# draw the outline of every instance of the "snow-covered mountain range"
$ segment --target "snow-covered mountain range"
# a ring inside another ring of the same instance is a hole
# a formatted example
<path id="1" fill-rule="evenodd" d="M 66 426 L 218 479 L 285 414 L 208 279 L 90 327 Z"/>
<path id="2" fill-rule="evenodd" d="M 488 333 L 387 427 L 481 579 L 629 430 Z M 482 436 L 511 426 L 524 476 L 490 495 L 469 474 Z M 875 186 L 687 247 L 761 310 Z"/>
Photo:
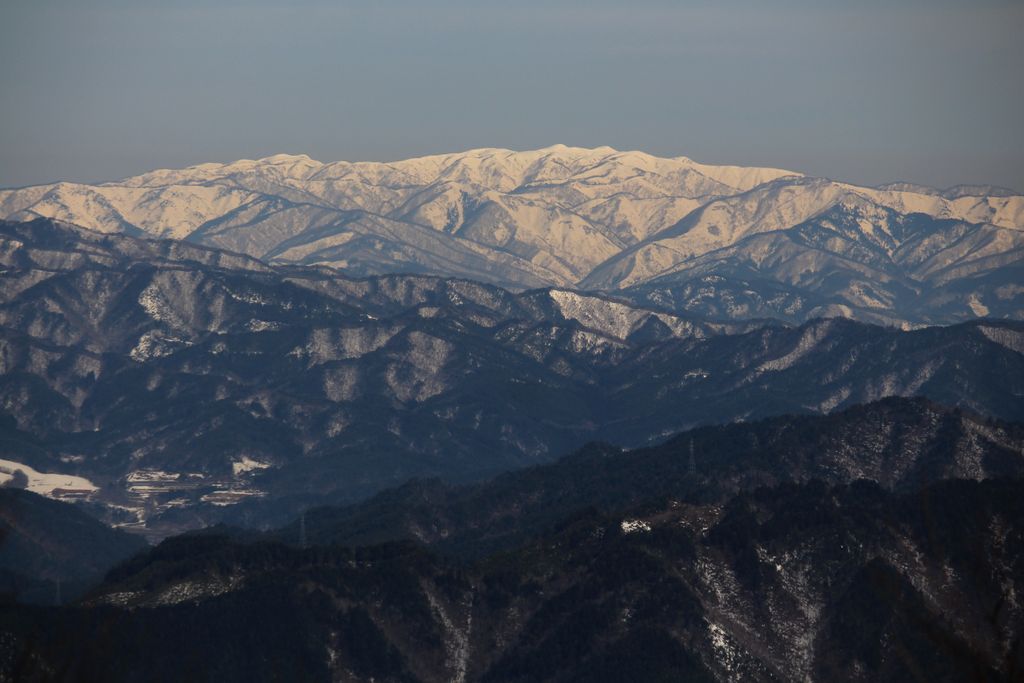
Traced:
<path id="1" fill-rule="evenodd" d="M 273 263 L 323 264 L 358 275 L 404 272 L 464 277 L 516 288 L 556 286 L 608 291 L 663 306 L 727 318 L 770 316 L 797 322 L 820 315 L 844 315 L 871 321 L 914 324 L 952 322 L 979 316 L 1021 318 L 1024 308 L 1024 196 L 997 188 L 964 186 L 942 191 L 907 184 L 861 187 L 777 169 L 703 165 L 684 157 L 666 158 L 608 148 L 586 149 L 557 146 L 526 152 L 486 149 L 393 162 L 322 163 L 305 156 L 276 155 L 269 158 L 155 171 L 116 182 L 88 185 L 69 182 L 0 191 L 0 218 L 19 220 L 47 217 L 94 230 L 180 239 L 243 253 Z"/>

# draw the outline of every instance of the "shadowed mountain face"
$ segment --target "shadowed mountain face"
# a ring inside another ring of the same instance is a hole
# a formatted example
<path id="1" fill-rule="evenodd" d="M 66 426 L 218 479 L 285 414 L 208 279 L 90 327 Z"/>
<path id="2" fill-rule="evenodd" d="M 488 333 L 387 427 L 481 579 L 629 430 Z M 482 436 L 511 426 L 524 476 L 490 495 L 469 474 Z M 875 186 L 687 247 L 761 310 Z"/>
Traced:
<path id="1" fill-rule="evenodd" d="M 406 544 L 353 550 L 336 547 L 297 548 L 265 543 L 244 544 L 216 535 L 176 538 L 112 572 L 104 585 L 77 607 L 46 611 L 23 607 L 0 610 L 0 666 L 8 679 L 44 680 L 54 676 L 111 680 L 610 681 L 702 680 L 1015 681 L 1022 667 L 1020 591 L 1024 588 L 1024 489 L 1019 482 L 948 481 L 899 495 L 865 482 L 831 488 L 819 482 L 759 489 L 714 506 L 669 502 L 611 516 L 595 512 L 580 515 L 556 531 L 514 552 L 462 568 Z"/>
<path id="2" fill-rule="evenodd" d="M 0 219 L 25 220 L 47 217 L 102 232 L 168 237 L 238 252 L 273 263 L 337 266 L 352 274 L 415 273 L 468 278 L 514 288 L 551 286 L 622 291 L 629 296 L 682 310 L 725 318 L 774 317 L 798 323 L 817 317 L 844 315 L 882 324 L 946 324 L 986 316 L 1022 319 L 1024 294 L 1019 286 L 1024 250 L 1024 197 L 993 188 L 961 186 L 945 192 L 916 186 L 859 187 L 776 169 L 725 167 L 603 148 L 591 150 L 559 146 L 528 152 L 487 149 L 388 163 L 321 163 L 304 156 L 280 155 L 259 160 L 156 171 L 117 182 L 92 185 L 65 183 L 0 191 Z"/>
<path id="3" fill-rule="evenodd" d="M 250 523 L 261 524 L 318 501 L 354 500 L 417 475 L 473 480 L 512 468 L 549 461 L 593 439 L 628 446 L 644 445 L 696 425 L 795 412 L 823 412 L 887 396 L 916 394 L 1004 419 L 1024 418 L 1024 327 L 1017 323 L 987 321 L 907 332 L 836 319 L 814 321 L 800 327 L 716 322 L 639 307 L 597 296 L 555 289 L 518 292 L 462 281 L 400 275 L 354 280 L 325 269 L 268 266 L 245 257 L 173 241 L 154 242 L 37 222 L 2 225 L 3 299 L 0 303 L 0 395 L 4 412 L 0 458 L 45 472 L 88 478 L 119 522 L 169 530 L 195 526 L 244 511 Z"/>
<path id="4" fill-rule="evenodd" d="M 359 545 L 413 539 L 452 555 L 476 557 L 514 547 L 525 539 L 548 531 L 580 510 L 594 505 L 606 510 L 624 510 L 648 501 L 676 500 L 711 506 L 758 487 L 815 481 L 841 485 L 864 479 L 891 490 L 908 491 L 943 479 L 1024 478 L 1024 430 L 1021 425 L 984 419 L 923 400 L 892 398 L 825 416 L 784 416 L 751 423 L 699 428 L 679 435 L 657 446 L 628 451 L 596 443 L 552 464 L 508 473 L 487 482 L 468 486 L 450 486 L 437 481 L 415 481 L 354 506 L 308 510 L 302 520 L 271 534 L 272 539 L 295 543 L 302 535 L 309 543 Z"/>
<path id="5" fill-rule="evenodd" d="M 0 487 L 0 587 L 4 602 L 13 599 L 22 602 L 41 602 L 47 604 L 57 601 L 74 599 L 99 580 L 110 567 L 145 548 L 146 544 L 140 537 L 111 529 L 73 505 L 48 499 L 28 491 Z"/>
<path id="6" fill-rule="evenodd" d="M 271 533 L 212 529 L 171 538 L 119 565 L 74 605 L 56 609 L 7 604 L 0 611 L 0 678 L 16 680 L 278 680 L 439 681 L 862 680 L 1015 681 L 1024 664 L 1022 592 L 1024 585 L 1024 427 L 965 414 L 921 399 L 892 398 L 831 415 L 777 417 L 754 423 L 699 428 L 652 448 L 628 451 L 595 444 L 554 464 L 506 474 L 486 483 L 458 488 L 417 481 L 354 507 L 312 510 L 295 523 Z M 79 537 L 64 537 L 54 550 L 81 543 Z"/>

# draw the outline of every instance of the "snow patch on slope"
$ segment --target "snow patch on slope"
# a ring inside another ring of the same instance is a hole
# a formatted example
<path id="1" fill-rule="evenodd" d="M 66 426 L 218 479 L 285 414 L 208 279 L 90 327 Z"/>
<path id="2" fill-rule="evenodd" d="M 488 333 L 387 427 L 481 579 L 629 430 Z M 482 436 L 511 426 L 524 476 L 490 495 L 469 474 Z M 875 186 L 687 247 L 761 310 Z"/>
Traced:
<path id="1" fill-rule="evenodd" d="M 14 479 L 16 472 L 21 471 L 27 478 L 27 490 L 37 494 L 52 498 L 60 498 L 62 492 L 80 492 L 93 493 L 99 488 L 89 480 L 83 477 L 64 474 L 40 472 L 29 466 L 15 461 L 0 459 L 0 486 Z"/>
<path id="2" fill-rule="evenodd" d="M 1014 329 L 983 325 L 978 327 L 979 331 L 983 334 L 990 340 L 1020 354 L 1024 354 L 1024 333 Z"/>
<path id="3" fill-rule="evenodd" d="M 788 369 L 818 346 L 827 336 L 832 326 L 832 320 L 827 320 L 811 325 L 805 330 L 794 348 L 784 355 L 761 364 L 758 369 L 759 372 L 778 371 Z"/>

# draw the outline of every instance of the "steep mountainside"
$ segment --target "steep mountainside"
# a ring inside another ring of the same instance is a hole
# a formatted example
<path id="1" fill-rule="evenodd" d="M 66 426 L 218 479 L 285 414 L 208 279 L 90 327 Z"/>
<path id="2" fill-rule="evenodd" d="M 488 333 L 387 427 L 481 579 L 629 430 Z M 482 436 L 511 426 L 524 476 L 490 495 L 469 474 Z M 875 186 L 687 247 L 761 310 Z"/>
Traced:
<path id="1" fill-rule="evenodd" d="M 1019 481 L 947 481 L 898 495 L 865 482 L 831 488 L 819 482 L 758 489 L 721 505 L 653 504 L 625 515 L 584 514 L 522 549 L 467 567 L 454 566 L 405 544 L 352 551 L 338 547 L 291 548 L 271 543 L 244 544 L 211 535 L 173 539 L 117 570 L 80 607 L 44 610 L 21 607 L 0 610 L 0 671 L 6 679 L 92 678 L 106 680 L 590 681 L 907 681 L 1017 681 L 1024 662 L 1021 644 L 1024 617 L 1018 597 L 1024 587 L 1024 486 Z"/>
<path id="2" fill-rule="evenodd" d="M 952 322 L 975 316 L 1019 319 L 1023 300 L 1019 282 L 1024 281 L 1024 232 L 917 214 L 903 214 L 857 197 L 848 197 L 799 223 L 766 230 L 758 224 L 714 250 L 683 257 L 679 254 L 692 253 L 691 242 L 703 243 L 702 231 L 718 229 L 708 221 L 727 223 L 734 219 L 709 207 L 707 215 L 699 215 L 604 264 L 581 284 L 589 288 L 622 288 L 634 300 L 721 317 L 769 316 L 794 321 L 813 315 L 838 315 L 876 322 L 909 321 Z M 657 253 L 668 259 L 663 263 L 651 264 Z M 750 207 L 729 207 L 729 211 L 757 211 Z"/>
<path id="3" fill-rule="evenodd" d="M 870 189 L 774 169 L 709 166 L 681 157 L 666 159 L 608 148 L 584 149 L 558 146 L 527 152 L 487 149 L 387 163 L 321 163 L 304 156 L 285 156 L 157 171 L 100 186 L 65 183 L 0 191 L 0 217 L 23 221 L 45 216 L 98 231 L 169 237 L 241 252 L 271 263 L 337 265 L 352 274 L 415 273 L 472 278 L 509 287 L 576 286 L 588 289 L 629 289 L 634 295 L 684 310 L 735 318 L 769 316 L 795 321 L 842 313 L 873 322 L 923 324 L 961 321 L 981 316 L 1024 318 L 1024 294 L 1019 285 L 1024 247 L 1024 197 L 994 188 L 961 186 L 945 192 L 903 184 Z"/>
<path id="4" fill-rule="evenodd" d="M 292 526 L 273 532 L 206 530 L 169 539 L 123 562 L 73 605 L 58 608 L 0 604 L 0 680 L 217 681 L 308 680 L 399 681 L 905 681 L 1017 681 L 1024 661 L 1024 426 L 988 420 L 918 399 L 889 399 L 826 416 L 785 416 L 754 423 L 699 428 L 653 448 L 625 452 L 596 444 L 555 464 L 503 475 L 488 483 L 460 488 L 416 482 L 351 508 L 310 511 Z M 6 500 L 45 508 L 47 513 L 18 517 L 72 519 L 68 506 L 14 490 Z M 93 534 L 38 534 L 39 524 L 24 524 L 57 548 L 78 547 Z M 81 567 L 103 560 L 102 554 L 79 559 Z"/>
<path id="5" fill-rule="evenodd" d="M 73 505 L 48 499 L 27 491 L 0 487 L 0 590 L 3 602 L 13 599 L 23 602 L 50 602 L 72 599 L 101 579 L 106 571 L 116 564 L 146 547 L 145 542 L 137 536 L 111 529 Z"/>
<path id="6" fill-rule="evenodd" d="M 0 225 L 0 368 L 0 405 L 9 419 L 0 422 L 0 456 L 41 473 L 83 476 L 120 523 L 181 529 L 224 517 L 230 507 L 248 499 L 262 504 L 241 506 L 259 523 L 317 501 L 355 500 L 418 475 L 473 480 L 507 469 L 549 461 L 595 438 L 624 446 L 644 445 L 692 426 L 792 412 L 824 412 L 881 397 L 919 395 L 1005 419 L 1024 418 L 1024 327 L 1019 323 L 985 321 L 909 332 L 839 320 L 815 320 L 798 328 L 715 322 L 636 307 L 602 297 L 555 289 L 517 293 L 467 281 L 408 276 L 350 279 L 326 268 L 270 267 L 245 257 L 174 241 L 154 242 L 37 222 Z"/>

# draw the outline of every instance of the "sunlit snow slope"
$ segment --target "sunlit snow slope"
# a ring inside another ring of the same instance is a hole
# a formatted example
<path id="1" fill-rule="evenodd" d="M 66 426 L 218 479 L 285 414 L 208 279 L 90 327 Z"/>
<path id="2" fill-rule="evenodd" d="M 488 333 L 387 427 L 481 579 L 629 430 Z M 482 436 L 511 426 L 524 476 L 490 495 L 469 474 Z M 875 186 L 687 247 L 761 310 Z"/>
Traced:
<path id="1" fill-rule="evenodd" d="M 525 152 L 488 148 L 395 162 L 326 163 L 291 155 L 151 172 L 117 182 L 89 185 L 65 183 L 0 191 L 0 218 L 24 220 L 44 216 L 102 232 L 124 232 L 180 239 L 240 252 L 271 262 L 330 265 L 354 274 L 421 273 L 463 277 L 514 287 L 564 286 L 619 291 L 649 303 L 729 318 L 768 316 L 800 321 L 819 315 L 843 315 L 881 322 L 910 323 L 949 322 L 981 316 L 1020 317 L 1024 306 L 1021 271 L 1024 242 L 1024 197 L 996 188 L 962 186 L 943 191 L 903 183 L 870 189 L 781 170 L 703 165 L 684 157 L 666 158 L 608 148 L 586 149 L 557 146 Z"/>

